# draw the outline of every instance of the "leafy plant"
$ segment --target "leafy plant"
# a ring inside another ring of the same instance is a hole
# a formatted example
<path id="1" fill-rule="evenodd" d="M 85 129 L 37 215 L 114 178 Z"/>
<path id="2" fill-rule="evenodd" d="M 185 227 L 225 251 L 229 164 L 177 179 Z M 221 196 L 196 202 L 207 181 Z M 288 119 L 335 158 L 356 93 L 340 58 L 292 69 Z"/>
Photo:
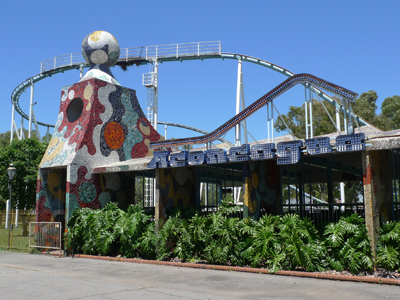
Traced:
<path id="1" fill-rule="evenodd" d="M 318 239 L 318 231 L 309 219 L 301 219 L 297 214 L 288 214 L 281 218 L 280 223 L 278 226 L 279 230 L 280 243 L 283 247 L 282 252 L 284 252 L 286 257 L 283 266 L 287 269 L 293 269 L 300 268 L 309 271 L 323 271 L 326 267 L 326 263 L 325 259 L 326 253 L 325 248 L 323 247 Z"/>
<path id="2" fill-rule="evenodd" d="M 77 253 L 92 254 L 96 254 L 96 248 L 95 237 L 97 232 L 93 230 L 94 225 L 94 220 L 97 214 L 101 212 L 98 210 L 92 210 L 88 208 L 83 208 L 75 211 L 72 216 L 68 223 L 68 230 L 65 236 L 66 247 L 72 250 L 73 244 L 75 248 L 73 252 Z"/>
<path id="3" fill-rule="evenodd" d="M 191 247 L 190 235 L 188 235 L 188 225 L 186 220 L 182 218 L 179 213 L 175 216 L 169 217 L 158 232 L 156 236 L 156 251 L 158 260 L 166 260 L 174 258 L 174 254 L 178 254 L 181 258 L 185 259 L 190 256 L 189 252 Z"/>
<path id="4" fill-rule="evenodd" d="M 243 253 L 244 256 L 249 262 L 252 267 L 259 267 L 267 264 L 275 270 L 281 268 L 281 264 L 285 256 L 280 254 L 282 253 L 282 246 L 279 242 L 277 233 L 278 229 L 277 227 L 280 216 L 265 215 L 257 222 L 251 219 L 247 220 L 248 224 L 247 230 L 251 237 L 252 243 Z"/>
<path id="5" fill-rule="evenodd" d="M 116 223 L 116 230 L 118 230 L 119 242 L 120 245 L 119 252 L 122 256 L 128 257 L 153 256 L 149 248 L 149 247 L 154 246 L 154 232 L 149 226 L 151 222 L 151 216 L 146 215 L 142 207 L 131 205 L 125 214 L 121 215 L 120 219 Z M 153 239 L 149 240 L 149 233 L 152 233 Z"/>
<path id="6" fill-rule="evenodd" d="M 387 222 L 381 225 L 379 232 L 379 239 L 377 253 L 377 265 L 387 269 L 393 271 L 400 268 L 400 242 L 399 244 L 400 236 L 400 222 Z"/>
<path id="7" fill-rule="evenodd" d="M 97 218 L 95 218 L 93 230 L 97 229 L 96 239 L 95 243 L 97 252 L 102 255 L 117 255 L 119 246 L 118 242 L 123 232 L 120 221 L 124 219 L 125 212 L 118 208 L 116 203 L 111 202 L 106 205 L 100 212 L 101 213 L 96 214 Z"/>
<path id="8" fill-rule="evenodd" d="M 237 212 L 237 207 L 229 203 L 224 203 L 217 212 L 204 217 L 196 214 L 189 219 L 183 218 L 179 212 L 174 216 L 169 217 L 156 234 L 154 221 L 138 206 L 130 206 L 126 212 L 119 209 L 115 203 L 110 203 L 102 210 L 79 209 L 75 211 L 68 224 L 68 231 L 65 236 L 67 247 L 71 248 L 73 240 L 75 244 L 75 252 L 88 254 L 117 255 L 128 257 L 140 257 L 149 259 L 170 260 L 178 258 L 183 261 L 203 260 L 215 264 L 261 267 L 267 267 L 273 272 L 283 269 L 299 269 L 309 271 L 322 271 L 329 267 L 339 271 L 348 270 L 355 274 L 361 270 L 371 270 L 373 265 L 372 256 L 364 219 L 356 215 L 341 218 L 337 223 L 327 224 L 322 236 L 310 220 L 301 218 L 294 213 L 283 216 L 264 216 L 258 221 L 251 219 L 240 220 L 233 217 Z M 379 266 L 392 270 L 398 269 L 400 264 L 400 246 L 398 241 L 400 236 L 400 222 L 389 222 L 381 226 L 377 261 Z"/>
<path id="9" fill-rule="evenodd" d="M 329 263 L 332 268 L 338 271 L 342 271 L 347 268 L 351 273 L 355 274 L 362 270 L 371 270 L 373 266 L 372 255 L 369 241 L 364 221 L 360 216 L 354 214 L 348 217 L 341 217 L 337 223 L 332 223 L 327 226 L 324 235 L 326 237 L 325 244 L 330 255 Z"/>

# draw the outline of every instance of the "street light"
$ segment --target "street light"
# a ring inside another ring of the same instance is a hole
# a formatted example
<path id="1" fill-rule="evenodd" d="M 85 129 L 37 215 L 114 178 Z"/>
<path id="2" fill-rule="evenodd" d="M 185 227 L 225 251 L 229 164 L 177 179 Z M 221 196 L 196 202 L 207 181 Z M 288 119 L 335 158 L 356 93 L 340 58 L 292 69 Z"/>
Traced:
<path id="1" fill-rule="evenodd" d="M 9 207 L 11 210 L 12 192 L 12 183 L 16 174 L 16 169 L 12 163 L 11 163 L 7 171 L 9 179 Z M 10 217 L 8 226 L 9 230 L 9 249 L 11 249 L 11 232 L 12 222 Z M 11 212 L 11 217 L 12 215 L 12 210 Z"/>

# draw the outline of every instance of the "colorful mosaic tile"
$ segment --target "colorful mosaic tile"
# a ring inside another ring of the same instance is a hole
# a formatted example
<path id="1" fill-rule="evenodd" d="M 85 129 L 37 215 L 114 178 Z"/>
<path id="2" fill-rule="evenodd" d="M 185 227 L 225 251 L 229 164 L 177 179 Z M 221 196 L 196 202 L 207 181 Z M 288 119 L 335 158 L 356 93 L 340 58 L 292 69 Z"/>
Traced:
<path id="1" fill-rule="evenodd" d="M 135 91 L 120 86 L 113 76 L 110 70 L 118 58 L 119 52 L 118 43 L 113 36 L 108 33 L 99 31 L 88 35 L 83 42 L 82 49 L 83 53 L 91 67 L 87 74 L 77 83 L 62 89 L 60 107 L 54 134 L 40 165 L 37 193 L 37 219 L 44 220 L 55 219 L 57 214 L 65 216 L 67 221 L 72 214 L 74 210 L 80 207 L 100 208 L 110 201 L 118 201 L 126 204 L 132 196 L 132 192 L 120 192 L 129 185 L 121 183 L 125 180 L 119 178 L 121 174 L 114 176 L 92 175 L 90 172 L 93 168 L 133 158 L 141 158 L 153 153 L 149 150 L 149 141 L 158 141 L 160 136 L 146 118 L 137 99 Z M 54 194 L 58 183 L 64 180 L 64 195 Z M 49 171 L 65 172 L 65 176 L 49 175 Z M 55 209 L 60 204 L 60 209 Z"/>

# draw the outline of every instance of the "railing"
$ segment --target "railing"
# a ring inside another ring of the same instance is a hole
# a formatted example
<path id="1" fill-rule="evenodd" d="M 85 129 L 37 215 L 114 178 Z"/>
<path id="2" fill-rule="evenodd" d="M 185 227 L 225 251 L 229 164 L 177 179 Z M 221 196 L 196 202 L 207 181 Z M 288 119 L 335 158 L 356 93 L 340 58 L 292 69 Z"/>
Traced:
<path id="1" fill-rule="evenodd" d="M 41 66 L 40 71 L 41 74 L 45 72 L 66 66 L 70 66 L 83 64 L 87 64 L 81 53 L 72 53 L 64 55 L 55 57 L 41 62 Z"/>
<path id="2" fill-rule="evenodd" d="M 221 45 L 220 41 L 213 41 L 209 42 L 199 42 L 178 44 L 147 46 L 133 48 L 121 49 L 120 60 L 141 59 L 150 60 L 162 58 L 177 58 L 191 56 L 216 55 L 221 55 Z"/>
<path id="3" fill-rule="evenodd" d="M 152 72 L 148 73 L 144 73 L 143 76 L 143 85 L 147 87 L 154 87 L 155 85 L 154 78 L 155 80 L 155 72 Z"/>
<path id="4" fill-rule="evenodd" d="M 325 203 L 289 204 L 283 204 L 282 206 L 283 214 L 287 214 L 291 213 L 298 214 L 302 217 L 307 217 L 315 223 L 317 224 L 323 222 L 337 222 L 341 216 L 347 216 L 355 213 L 364 218 L 364 205 L 361 201 L 360 203 Z"/>
<path id="5" fill-rule="evenodd" d="M 221 41 L 211 41 L 209 42 L 199 42 L 176 44 L 164 45 L 146 46 L 130 48 L 124 48 L 120 49 L 120 57 L 118 61 L 143 60 L 150 61 L 155 59 L 168 58 L 198 57 L 206 55 L 221 55 Z M 72 53 L 56 57 L 42 61 L 41 64 L 40 73 L 47 72 L 61 67 L 77 65 L 88 65 L 80 52 L 76 53 Z"/>
<path id="6" fill-rule="evenodd" d="M 29 225 L 29 251 L 31 247 L 32 248 L 53 249 L 60 251 L 60 255 L 61 257 L 62 233 L 62 226 L 61 222 L 31 222 Z"/>

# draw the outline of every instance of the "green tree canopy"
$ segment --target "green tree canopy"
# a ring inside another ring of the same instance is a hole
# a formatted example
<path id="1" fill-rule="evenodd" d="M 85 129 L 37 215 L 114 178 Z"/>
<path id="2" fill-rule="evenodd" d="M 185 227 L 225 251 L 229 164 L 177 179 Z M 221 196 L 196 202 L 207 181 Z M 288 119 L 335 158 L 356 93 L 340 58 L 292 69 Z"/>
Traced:
<path id="1" fill-rule="evenodd" d="M 301 139 L 306 139 L 305 125 L 306 127 L 305 110 L 304 103 L 301 107 L 294 106 L 290 106 L 289 111 L 286 115 L 281 115 L 281 118 L 277 119 L 275 125 L 275 130 L 279 132 L 286 131 L 286 127 L 282 119 L 283 119 L 293 134 L 295 136 Z M 333 119 L 335 116 L 335 107 L 331 105 L 327 102 L 323 101 L 324 104 L 315 99 L 312 100 L 313 118 L 313 131 L 315 136 L 316 136 L 336 131 L 336 129 L 325 109 L 326 108 Z"/>
<path id="2" fill-rule="evenodd" d="M 384 100 L 381 106 L 381 114 L 376 113 L 378 107 L 376 103 L 378 96 L 376 92 L 372 90 L 362 93 L 352 106 L 354 113 L 358 115 L 369 123 L 385 131 L 400 128 L 400 96 L 395 95 Z M 282 119 L 284 120 L 291 131 L 293 135 L 301 139 L 305 139 L 305 124 L 306 126 L 304 104 L 301 106 L 290 106 L 289 111 L 286 115 L 281 115 L 281 118 L 277 119 L 275 125 L 275 130 L 278 132 L 287 131 L 286 127 Z M 321 103 L 323 102 L 331 117 L 335 120 L 335 108 L 325 100 L 321 102 L 314 99 L 312 100 L 313 110 L 313 131 L 315 136 L 331 133 L 337 130 L 336 129 Z"/>
<path id="3" fill-rule="evenodd" d="M 12 162 L 17 170 L 17 173 L 13 182 L 12 206 L 17 208 L 17 202 L 19 208 L 34 208 L 36 203 L 37 168 L 44 154 L 47 147 L 47 143 L 41 143 L 35 139 L 32 138 L 19 141 L 13 141 L 12 144 L 0 149 L 0 195 L 5 199 L 9 198 L 8 178 L 7 169 Z M 0 209 L 4 209 L 4 203 L 0 203 Z"/>
<path id="4" fill-rule="evenodd" d="M 11 131 L 6 131 L 8 132 L 0 133 L 0 149 L 10 145 L 10 141 Z M 31 133 L 32 138 L 38 140 L 38 136 L 36 130 L 32 130 Z M 28 131 L 27 129 L 23 129 L 24 135 L 24 137 L 28 137 Z M 14 131 L 13 137 L 13 141 L 19 140 L 18 139 L 17 135 Z M 43 140 L 47 140 L 47 136 L 43 137 Z M 48 136 L 50 136 L 48 140 L 50 140 L 51 139 L 51 135 Z"/>
<path id="5" fill-rule="evenodd" d="M 378 98 L 378 96 L 376 92 L 371 90 L 370 91 L 362 93 L 359 98 L 357 98 L 355 102 L 352 106 L 354 113 L 355 113 L 368 122 L 372 124 L 376 124 L 376 117 L 377 119 L 376 111 L 377 107 L 376 102 Z"/>
<path id="6" fill-rule="evenodd" d="M 385 126 L 385 127 L 381 129 L 391 130 L 400 128 L 400 96 L 394 95 L 394 96 L 386 98 L 383 102 L 381 108 L 381 115 L 383 119 L 387 121 L 388 122 L 384 122 Z"/>

